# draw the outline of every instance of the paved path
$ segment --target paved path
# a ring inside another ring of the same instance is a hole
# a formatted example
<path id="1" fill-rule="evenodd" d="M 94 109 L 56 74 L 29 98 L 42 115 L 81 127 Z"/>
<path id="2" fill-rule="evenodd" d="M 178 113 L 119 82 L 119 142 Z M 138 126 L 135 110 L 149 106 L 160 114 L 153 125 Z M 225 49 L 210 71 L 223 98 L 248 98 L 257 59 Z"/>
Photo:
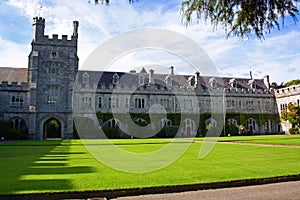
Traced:
<path id="1" fill-rule="evenodd" d="M 294 182 L 288 182 L 271 184 L 255 186 L 242 187 L 234 188 L 230 188 L 210 190 L 197 191 L 177 193 L 148 195 L 131 197 L 123 197 L 115 199 L 117 200 L 177 200 L 182 200 L 180 199 L 189 200 L 249 200 L 300 200 L 300 181 L 296 181 Z"/>

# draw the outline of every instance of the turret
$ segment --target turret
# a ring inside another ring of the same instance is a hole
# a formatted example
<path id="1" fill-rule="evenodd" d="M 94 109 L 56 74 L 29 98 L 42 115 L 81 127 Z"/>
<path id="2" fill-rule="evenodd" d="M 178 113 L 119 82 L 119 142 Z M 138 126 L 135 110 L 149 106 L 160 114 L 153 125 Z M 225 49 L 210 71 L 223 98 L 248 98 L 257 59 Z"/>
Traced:
<path id="1" fill-rule="evenodd" d="M 34 42 L 38 41 L 44 37 L 45 20 L 44 18 L 40 17 L 34 17 L 33 20 L 32 28 L 33 32 L 32 34 L 33 40 Z"/>

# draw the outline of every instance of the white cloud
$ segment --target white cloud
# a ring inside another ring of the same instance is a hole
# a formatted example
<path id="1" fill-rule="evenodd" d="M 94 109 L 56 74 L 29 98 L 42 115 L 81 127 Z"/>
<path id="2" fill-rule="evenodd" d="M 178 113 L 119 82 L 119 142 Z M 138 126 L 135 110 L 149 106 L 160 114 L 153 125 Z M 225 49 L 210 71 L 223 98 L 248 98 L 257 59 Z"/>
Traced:
<path id="1" fill-rule="evenodd" d="M 10 41 L 4 40 L 4 39 L 0 37 L 0 62 L 0 66 L 5 67 L 17 67 L 26 68 L 27 66 L 28 60 L 28 56 L 30 52 L 30 47 L 27 45 L 21 45 Z"/>
<path id="2" fill-rule="evenodd" d="M 76 19 L 80 22 L 79 29 L 79 47 L 78 52 L 80 60 L 80 65 L 95 48 L 108 38 L 130 30 L 147 27 L 157 27 L 172 30 L 185 35 L 198 43 L 206 52 L 224 76 L 249 77 L 249 71 L 252 70 L 255 78 L 261 78 L 265 74 L 269 74 L 271 81 L 275 81 L 279 82 L 292 79 L 297 78 L 300 71 L 299 67 L 300 31 L 298 27 L 291 30 L 282 30 L 268 36 L 266 40 L 260 41 L 255 39 L 245 40 L 241 40 L 237 38 L 230 38 L 226 41 L 224 31 L 220 28 L 214 32 L 210 25 L 200 21 L 199 24 L 191 24 L 187 28 L 181 22 L 181 17 L 179 13 L 180 3 L 175 7 L 166 11 L 163 5 L 145 9 L 141 9 L 140 2 L 133 6 L 128 4 L 127 1 L 115 1 L 109 6 L 89 4 L 84 0 L 76 0 L 68 1 L 54 0 L 49 4 L 45 4 L 45 1 L 39 0 L 30 0 L 26 1 L 18 0 L 9 0 L 8 4 L 18 9 L 20 15 L 24 16 L 31 22 L 33 17 L 40 12 L 39 8 L 41 4 L 43 8 L 41 15 L 46 18 L 46 34 L 72 35 L 72 21 Z M 1 39 L 0 41 L 6 49 L 0 49 L 2 55 L 7 55 L 8 57 L 1 56 L 0 65 L 13 66 L 27 66 L 27 56 L 30 50 L 30 46 L 19 45 L 12 41 L 8 41 Z M 142 64 L 157 63 L 160 59 L 162 64 L 167 66 L 174 65 L 176 70 L 185 65 L 185 61 L 169 57 L 164 60 L 159 58 L 163 57 L 161 56 L 145 53 L 144 57 L 139 53 L 133 53 L 121 59 L 118 63 L 123 66 L 128 64 L 128 70 L 132 65 Z M 7 59 L 15 56 L 22 59 Z M 194 73 L 194 71 L 186 71 L 186 74 Z M 143 1 L 142 5 L 148 3 Z"/>

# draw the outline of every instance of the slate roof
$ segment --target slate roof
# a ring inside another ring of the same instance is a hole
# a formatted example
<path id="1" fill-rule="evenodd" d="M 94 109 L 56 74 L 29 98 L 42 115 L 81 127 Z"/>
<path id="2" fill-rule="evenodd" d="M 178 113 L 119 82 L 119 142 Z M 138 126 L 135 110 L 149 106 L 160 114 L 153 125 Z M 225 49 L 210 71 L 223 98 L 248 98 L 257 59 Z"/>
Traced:
<path id="1" fill-rule="evenodd" d="M 98 86 L 107 86 L 112 84 L 112 78 L 115 73 L 119 76 L 119 84 L 124 85 L 138 85 L 138 81 L 140 76 L 144 76 L 144 82 L 146 85 L 149 81 L 149 75 L 144 72 L 147 70 L 141 70 L 142 73 L 133 73 L 117 72 L 107 71 L 103 72 L 99 71 L 79 71 L 78 76 L 78 81 L 82 83 L 82 75 L 85 73 L 89 74 L 90 82 L 98 82 Z M 199 81 L 202 88 L 208 88 L 208 85 L 211 79 L 215 78 L 218 87 L 231 88 L 230 83 L 234 78 L 237 82 L 237 87 L 242 88 L 249 89 L 249 84 L 250 78 L 217 77 L 207 76 L 200 76 Z M 27 82 L 27 68 L 0 67 L 0 83 L 3 81 L 7 81 L 9 85 L 13 82 L 17 82 L 19 83 L 23 82 Z M 187 75 L 180 75 L 158 74 L 154 74 L 154 80 L 155 84 L 160 85 L 165 85 L 165 81 L 167 76 L 171 77 L 173 81 L 173 86 L 176 87 L 184 86 L 185 87 L 189 86 L 188 79 L 195 74 Z M 254 79 L 257 85 L 256 89 L 266 89 L 263 79 Z"/>
<path id="2" fill-rule="evenodd" d="M 9 85 L 10 84 L 13 82 L 19 82 L 17 83 L 27 82 L 27 68 L 20 68 L 4 67 L 0 67 L 0 85 L 3 81 L 7 81 Z"/>
<path id="3" fill-rule="evenodd" d="M 82 78 L 81 78 L 84 73 L 88 73 L 90 77 L 90 82 L 98 82 L 98 86 L 107 86 L 112 84 L 112 78 L 115 73 L 119 76 L 119 85 L 138 85 L 139 76 L 144 76 L 144 82 L 146 85 L 149 81 L 149 74 L 141 73 L 134 73 L 116 72 L 108 71 L 104 72 L 92 71 L 79 71 L 78 76 L 78 81 L 82 83 Z M 177 87 L 183 86 L 185 87 L 189 86 L 188 79 L 195 74 L 187 75 L 181 75 L 159 74 L 154 74 L 154 81 L 156 85 L 161 85 L 161 86 L 165 85 L 165 81 L 167 76 L 171 77 L 173 81 L 172 86 Z M 209 88 L 209 83 L 211 79 L 215 78 L 217 83 L 217 87 L 231 88 L 230 82 L 234 77 L 222 77 L 204 76 L 200 76 L 199 81 L 202 88 Z M 234 78 L 237 82 L 237 88 L 241 88 L 248 89 L 249 85 L 250 78 Z M 267 89 L 264 83 L 263 79 L 255 79 L 257 89 L 263 89 L 261 90 Z"/>

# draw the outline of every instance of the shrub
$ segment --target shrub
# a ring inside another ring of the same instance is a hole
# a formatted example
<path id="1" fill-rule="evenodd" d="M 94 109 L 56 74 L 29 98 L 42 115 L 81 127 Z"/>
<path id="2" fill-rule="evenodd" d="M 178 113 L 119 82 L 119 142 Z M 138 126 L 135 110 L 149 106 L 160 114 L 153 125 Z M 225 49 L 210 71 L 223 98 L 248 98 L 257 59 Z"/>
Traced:
<path id="1" fill-rule="evenodd" d="M 294 127 L 289 129 L 290 134 L 299 134 L 299 129 Z"/>
<path id="2" fill-rule="evenodd" d="M 10 123 L 6 121 L 0 121 L 0 138 L 2 138 L 2 137 L 6 140 L 21 140 L 28 139 L 28 130 L 27 128 L 19 129 L 21 130 L 15 129 L 11 129 L 10 127 Z"/>

